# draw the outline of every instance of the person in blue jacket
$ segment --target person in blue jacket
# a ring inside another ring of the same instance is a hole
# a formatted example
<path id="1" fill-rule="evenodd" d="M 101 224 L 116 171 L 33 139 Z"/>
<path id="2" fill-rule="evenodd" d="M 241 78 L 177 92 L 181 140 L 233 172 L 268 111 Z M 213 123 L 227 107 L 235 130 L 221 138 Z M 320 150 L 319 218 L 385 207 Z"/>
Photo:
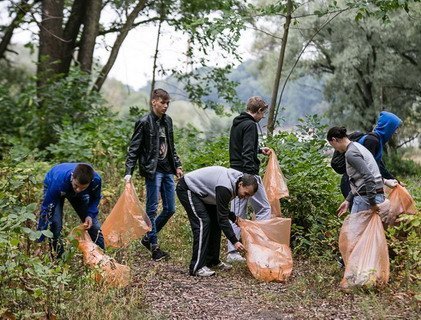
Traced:
<path id="1" fill-rule="evenodd" d="M 47 172 L 44 181 L 44 193 L 38 225 L 38 230 L 45 230 L 50 229 L 53 235 L 52 241 L 50 243 L 53 251 L 59 259 L 62 255 L 64 250 L 62 241 L 60 237 L 62 227 L 64 199 L 68 200 L 85 226 L 92 240 L 101 248 L 105 250 L 104 239 L 101 230 L 100 224 L 97 218 L 98 214 L 98 207 L 101 196 L 101 178 L 90 165 L 82 163 L 62 163 L 55 166 Z M 43 241 L 44 235 L 38 240 Z"/>

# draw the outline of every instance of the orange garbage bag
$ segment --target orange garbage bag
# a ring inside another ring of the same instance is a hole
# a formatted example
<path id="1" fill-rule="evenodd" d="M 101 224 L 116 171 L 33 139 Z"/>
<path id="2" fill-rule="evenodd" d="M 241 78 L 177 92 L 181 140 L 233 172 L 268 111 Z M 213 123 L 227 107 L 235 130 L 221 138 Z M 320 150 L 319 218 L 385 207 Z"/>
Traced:
<path id="1" fill-rule="evenodd" d="M 340 232 L 339 241 L 339 248 L 345 264 L 345 272 L 341 283 L 341 287 L 346 288 L 353 286 L 365 286 L 382 285 L 387 283 L 389 278 L 389 260 L 388 249 L 384 230 L 380 216 L 387 214 L 390 207 L 390 203 L 387 199 L 385 202 L 379 205 L 381 214 L 374 214 L 369 210 L 351 214 L 345 219 Z"/>
<path id="2" fill-rule="evenodd" d="M 271 154 L 270 154 L 265 174 L 263 179 L 263 183 L 269 202 L 271 206 L 271 210 L 272 216 L 277 217 L 281 217 L 281 211 L 279 199 L 289 196 L 289 193 L 286 182 L 279 165 L 275 152 L 272 150 Z"/>
<path id="3" fill-rule="evenodd" d="M 82 224 L 80 226 L 74 229 L 72 233 L 75 238 L 78 242 L 78 248 L 83 254 L 83 260 L 86 265 L 92 268 L 95 268 L 95 280 L 98 282 L 110 287 L 126 287 L 130 282 L 130 269 L 128 266 L 117 263 L 114 259 L 106 255 L 99 246 L 94 243 Z"/>
<path id="4" fill-rule="evenodd" d="M 264 221 L 253 221 L 240 219 L 239 224 L 241 231 L 241 235 L 243 243 L 247 251 L 246 255 L 246 259 L 249 270 L 256 279 L 268 282 L 274 281 L 279 282 L 286 281 L 291 274 L 293 265 L 292 254 L 289 244 L 289 237 L 290 233 L 291 219 L 280 218 L 279 217 Z"/>
<path id="5" fill-rule="evenodd" d="M 398 184 L 397 186 L 390 190 L 388 194 L 388 198 L 390 201 L 390 210 L 387 221 L 388 225 L 393 225 L 399 215 L 403 213 L 412 214 L 416 214 L 417 210 L 416 209 L 414 200 L 406 188 Z"/>
<path id="6" fill-rule="evenodd" d="M 126 246 L 132 241 L 138 239 L 151 230 L 151 225 L 150 221 L 142 207 L 132 183 L 125 183 L 125 188 L 123 192 L 109 215 L 108 216 L 102 226 L 102 231 L 106 245 L 106 246 L 111 247 L 118 248 Z"/>

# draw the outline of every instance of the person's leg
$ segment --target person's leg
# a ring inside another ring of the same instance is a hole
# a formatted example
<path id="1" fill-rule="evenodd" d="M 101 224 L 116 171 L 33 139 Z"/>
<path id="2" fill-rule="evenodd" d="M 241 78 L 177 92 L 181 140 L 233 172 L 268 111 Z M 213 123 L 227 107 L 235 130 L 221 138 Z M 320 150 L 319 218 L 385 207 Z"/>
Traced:
<path id="1" fill-rule="evenodd" d="M 50 241 L 50 247 L 52 251 L 52 254 L 59 258 L 61 257 L 64 251 L 63 242 L 61 238 L 62 224 L 63 214 L 64 196 L 57 204 L 51 216 L 50 221 L 50 230 L 54 236 Z"/>
<path id="2" fill-rule="evenodd" d="M 209 228 L 210 219 L 205 206 L 198 196 L 197 196 L 188 189 L 177 186 L 177 195 L 187 214 L 191 227 L 193 235 L 193 246 L 191 262 L 189 268 L 190 275 L 195 275 L 197 271 L 206 265 L 206 260 L 208 245 L 210 226 Z"/>
<path id="3" fill-rule="evenodd" d="M 256 193 L 251 197 L 250 197 L 249 201 L 254 211 L 256 216 L 256 220 L 267 220 L 271 218 L 271 207 L 265 191 L 265 189 L 262 180 L 259 175 L 258 177 L 256 174 L 255 178 L 256 177 L 258 184 L 258 189 Z"/>
<path id="4" fill-rule="evenodd" d="M 207 253 L 206 262 L 206 266 L 211 267 L 218 265 L 221 261 L 220 260 L 220 253 L 221 231 L 220 226 L 218 222 L 216 206 L 212 205 L 206 205 L 206 209 L 207 209 L 210 220 L 210 225 L 209 239 Z"/>
<path id="5" fill-rule="evenodd" d="M 87 215 L 87 211 L 89 204 L 90 198 L 88 194 L 86 194 L 79 196 L 71 197 L 67 198 L 78 215 L 82 223 L 85 222 Z M 101 230 L 101 226 L 96 216 L 92 220 L 92 225 L 90 229 L 88 229 L 88 233 L 90 236 L 93 242 L 97 244 L 101 249 L 105 250 L 104 238 Z"/>
<path id="6" fill-rule="evenodd" d="M 231 201 L 231 211 L 235 213 L 237 217 L 246 218 L 247 209 L 247 205 L 248 203 L 247 199 L 241 199 L 237 197 Z M 238 240 L 240 237 L 240 228 L 234 223 L 230 222 L 233 230 Z M 233 252 L 235 253 L 236 252 L 235 248 L 231 242 L 227 240 L 227 252 L 229 253 Z"/>
<path id="7" fill-rule="evenodd" d="M 159 195 L 162 178 L 162 174 L 157 171 L 152 179 L 147 178 L 145 179 L 146 185 L 146 212 L 150 220 L 151 224 L 151 231 L 147 233 L 146 237 L 151 247 L 157 247 L 158 243 L 156 232 L 156 215 L 158 207 Z"/>
<path id="8" fill-rule="evenodd" d="M 160 191 L 162 202 L 163 209 L 159 216 L 155 219 L 156 229 L 156 233 L 159 233 L 162 228 L 164 227 L 175 211 L 175 189 L 174 178 L 173 174 L 163 174 L 163 178 L 162 178 Z"/>

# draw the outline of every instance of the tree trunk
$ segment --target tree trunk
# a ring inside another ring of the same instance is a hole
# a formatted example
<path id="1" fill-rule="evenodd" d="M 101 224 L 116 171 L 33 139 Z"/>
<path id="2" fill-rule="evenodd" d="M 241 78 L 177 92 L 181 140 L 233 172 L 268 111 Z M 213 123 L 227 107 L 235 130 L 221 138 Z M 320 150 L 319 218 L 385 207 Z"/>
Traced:
<path id="1" fill-rule="evenodd" d="M 120 34 L 118 35 L 116 40 L 111 51 L 110 56 L 107 62 L 101 71 L 98 77 L 92 90 L 99 91 L 104 83 L 117 57 L 120 48 L 123 42 L 134 23 L 135 20 L 139 14 L 141 10 L 145 8 L 147 0 L 140 0 L 137 4 L 133 10 L 129 15 L 125 23 L 121 29 Z"/>
<path id="2" fill-rule="evenodd" d="M 15 29 L 20 25 L 23 20 L 25 16 L 32 8 L 36 3 L 40 2 L 40 0 L 36 0 L 32 3 L 28 4 L 29 0 L 23 0 L 18 4 L 17 5 L 16 16 L 7 28 L 0 43 L 0 59 L 5 57 L 5 53 L 13 35 Z"/>
<path id="3" fill-rule="evenodd" d="M 68 74 L 76 45 L 76 43 L 86 9 L 86 0 L 75 0 L 72 6 L 70 15 L 65 27 L 64 32 L 64 36 L 65 42 L 62 48 L 63 51 L 62 56 L 62 69 L 65 74 Z"/>
<path id="4" fill-rule="evenodd" d="M 39 42 L 39 51 L 37 75 L 37 85 L 38 89 L 43 87 L 51 77 L 58 75 L 63 72 L 61 63 L 62 55 L 62 49 L 64 41 L 63 40 L 63 27 L 62 29 L 63 18 L 64 0 L 42 0 L 42 20 L 40 25 Z"/>
<path id="5" fill-rule="evenodd" d="M 155 88 L 155 79 L 157 66 L 157 62 L 159 51 L 159 44 L 161 33 L 161 28 L 163 20 L 161 19 L 158 26 L 157 37 L 156 45 L 155 50 L 153 66 L 152 79 L 151 83 L 150 98 L 150 102 L 149 102 L 151 109 L 152 107 L 152 94 Z"/>
<path id="6" fill-rule="evenodd" d="M 290 23 L 291 23 L 293 6 L 292 0 L 287 0 L 287 11 L 286 20 L 284 26 L 284 30 L 281 47 L 275 79 L 274 85 L 272 93 L 270 109 L 269 108 L 268 127 L 268 135 L 272 137 L 276 121 L 275 114 L 278 94 L 280 81 L 281 78 L 284 59 L 288 36 Z"/>
<path id="7" fill-rule="evenodd" d="M 93 55 L 97 36 L 99 29 L 99 21 L 102 8 L 102 0 L 86 0 L 86 13 L 84 16 L 84 25 L 78 57 L 78 61 L 82 70 L 90 74 L 92 67 Z"/>

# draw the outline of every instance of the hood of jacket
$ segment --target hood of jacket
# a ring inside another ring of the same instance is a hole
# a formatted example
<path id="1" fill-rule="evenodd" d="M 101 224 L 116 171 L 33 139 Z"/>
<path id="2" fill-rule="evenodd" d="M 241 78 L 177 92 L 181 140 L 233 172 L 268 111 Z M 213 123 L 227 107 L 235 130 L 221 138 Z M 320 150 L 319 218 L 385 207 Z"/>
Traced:
<path id="1" fill-rule="evenodd" d="M 239 115 L 233 119 L 233 125 L 234 127 L 239 125 L 241 123 L 245 121 L 248 121 L 253 120 L 251 121 L 256 122 L 254 118 L 249 114 L 246 112 L 241 112 L 240 115 Z"/>
<path id="2" fill-rule="evenodd" d="M 373 131 L 379 136 L 383 145 L 389 141 L 394 133 L 395 133 L 399 126 L 402 122 L 402 120 L 394 114 L 390 112 L 384 111 L 383 110 L 380 114 L 377 124 Z"/>

